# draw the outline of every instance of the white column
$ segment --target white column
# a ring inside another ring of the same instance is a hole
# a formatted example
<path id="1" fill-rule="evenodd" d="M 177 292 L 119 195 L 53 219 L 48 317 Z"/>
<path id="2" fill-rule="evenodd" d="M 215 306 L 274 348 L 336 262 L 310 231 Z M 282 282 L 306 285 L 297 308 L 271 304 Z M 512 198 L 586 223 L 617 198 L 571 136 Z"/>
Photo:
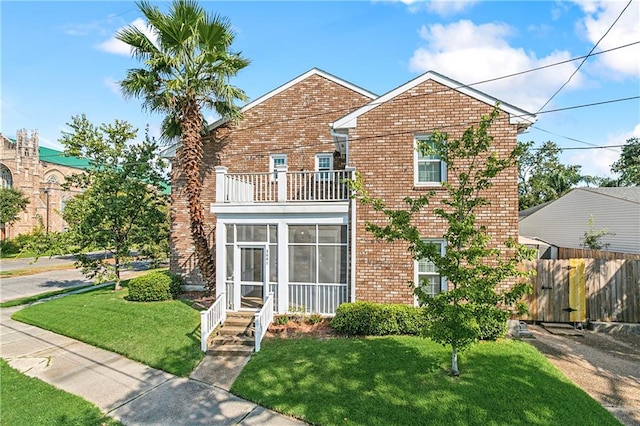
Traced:
<path id="1" fill-rule="evenodd" d="M 228 168 L 223 166 L 215 166 L 216 180 L 216 192 L 215 203 L 223 203 L 226 201 L 225 192 L 226 175 L 228 171 Z"/>
<path id="2" fill-rule="evenodd" d="M 275 168 L 277 176 L 277 198 L 278 202 L 287 202 L 287 177 L 288 165 L 276 165 Z"/>

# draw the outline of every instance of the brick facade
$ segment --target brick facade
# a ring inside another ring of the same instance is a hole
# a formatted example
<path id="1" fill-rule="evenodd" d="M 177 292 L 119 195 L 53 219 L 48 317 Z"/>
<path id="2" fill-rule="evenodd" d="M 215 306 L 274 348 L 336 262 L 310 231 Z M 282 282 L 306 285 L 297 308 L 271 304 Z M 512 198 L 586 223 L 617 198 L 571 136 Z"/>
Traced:
<path id="1" fill-rule="evenodd" d="M 451 139 L 459 138 L 470 125 L 478 122 L 481 116 L 490 114 L 493 107 L 431 80 L 427 81 L 358 117 L 356 128 L 350 130 L 350 164 L 362 174 L 365 188 L 371 196 L 383 199 L 389 208 L 405 208 L 404 197 L 417 197 L 427 191 L 435 190 L 436 196 L 416 219 L 422 235 L 426 238 L 442 238 L 447 224 L 430 213 L 434 208 L 443 207 L 439 202 L 446 193 L 441 187 L 414 187 L 414 136 L 438 129 L 447 133 Z M 359 204 L 357 208 L 356 239 L 356 299 L 361 300 L 392 303 L 413 303 L 413 294 L 408 282 L 414 280 L 414 263 L 407 255 L 406 243 L 389 243 L 377 240 L 365 229 L 365 223 L 370 222 L 383 225 L 386 221 L 383 215 L 372 211 L 370 207 Z M 517 238 L 517 170 L 513 168 L 495 179 L 495 184 L 488 196 L 491 205 L 478 214 L 478 221 L 488 227 L 489 234 L 501 241 L 509 237 Z M 504 156 L 515 148 L 517 131 L 514 125 L 509 125 L 508 115 L 503 113 L 490 130 L 494 138 L 494 149 Z"/>
<path id="2" fill-rule="evenodd" d="M 317 75 L 313 75 L 246 110 L 242 121 L 234 127 L 219 126 L 205 142 L 205 159 L 203 203 L 206 211 L 215 199 L 215 165 L 227 166 L 230 172 L 268 172 L 270 154 L 287 153 L 289 171 L 314 170 L 315 153 L 333 153 L 336 149 L 330 130 L 330 124 L 370 102 L 370 98 Z M 441 188 L 414 187 L 414 136 L 436 128 L 446 132 L 453 138 L 459 137 L 469 125 L 477 123 L 482 115 L 490 114 L 494 106 L 432 80 L 426 81 L 358 116 L 355 128 L 349 128 L 349 166 L 356 168 L 363 177 L 365 186 L 372 196 L 384 199 L 389 207 L 403 207 L 405 196 L 415 196 L 432 189 L 443 196 L 447 196 Z M 357 202 L 355 228 L 355 299 L 378 302 L 413 303 L 413 294 L 407 282 L 414 280 L 414 261 L 407 255 L 406 244 L 377 241 L 365 228 L 365 222 L 384 223 L 384 218 L 367 207 Z M 489 233 L 500 241 L 517 236 L 517 174 L 514 168 L 498 177 L 488 197 L 492 204 L 478 215 L 480 222 L 487 226 Z M 188 262 L 193 251 L 189 230 L 188 212 L 183 192 L 184 184 L 178 165 L 174 163 L 172 185 L 172 270 L 187 275 L 189 282 L 196 283 L 198 276 L 189 273 Z M 509 123 L 509 115 L 504 111 L 491 129 L 495 144 L 493 148 L 502 154 L 510 152 L 516 146 L 517 126 Z M 437 197 L 419 217 L 419 226 L 425 238 L 442 238 L 446 225 L 431 214 L 430 209 L 440 206 Z M 215 226 L 215 215 L 207 213 L 210 230 Z M 340 168 L 342 157 L 335 162 L 334 168 Z"/>
<path id="3" fill-rule="evenodd" d="M 286 154 L 289 171 L 315 170 L 315 155 L 319 153 L 335 153 L 335 147 L 329 125 L 333 121 L 369 102 L 370 98 L 319 75 L 312 75 L 297 84 L 244 111 L 244 119 L 235 126 L 223 126 L 214 130 L 209 138 L 205 138 L 204 171 L 204 188 L 202 198 L 209 229 L 213 230 L 216 222 L 215 215 L 208 213 L 210 204 L 215 201 L 215 178 L 214 167 L 220 165 L 228 167 L 230 173 L 247 172 L 268 172 L 270 154 Z M 171 270 L 183 275 L 189 284 L 200 284 L 200 277 L 189 268 L 193 265 L 193 245 L 189 228 L 189 218 L 183 178 L 178 165 L 174 160 L 172 180 L 171 237 Z M 334 162 L 334 166 L 339 166 L 340 160 Z"/>

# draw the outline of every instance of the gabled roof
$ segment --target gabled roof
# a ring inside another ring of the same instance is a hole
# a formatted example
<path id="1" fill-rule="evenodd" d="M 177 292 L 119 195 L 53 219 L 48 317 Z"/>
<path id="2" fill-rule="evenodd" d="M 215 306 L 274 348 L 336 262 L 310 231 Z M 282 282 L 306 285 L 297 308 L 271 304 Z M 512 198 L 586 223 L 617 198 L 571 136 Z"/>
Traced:
<path id="1" fill-rule="evenodd" d="M 358 117 L 418 85 L 430 80 L 434 81 L 468 96 L 490 105 L 495 105 L 499 100 L 493 97 L 433 71 L 429 71 L 414 79 L 388 92 L 364 106 L 341 118 L 333 123 L 333 128 L 337 129 L 352 128 L 356 127 Z M 511 124 L 517 124 L 519 132 L 524 130 L 534 123 L 537 119 L 536 115 L 504 102 L 500 101 L 500 109 L 506 112 L 510 115 L 510 120 Z"/>
<path id="2" fill-rule="evenodd" d="M 377 98 L 377 95 L 362 88 L 337 77 L 318 68 L 312 68 L 312 69 L 304 73 L 284 84 L 254 100 L 250 102 L 240 109 L 244 112 L 264 102 L 274 96 L 294 86 L 300 82 L 314 75 L 317 75 L 322 77 L 347 88 L 373 100 Z M 220 119 L 208 126 L 209 132 L 227 121 L 226 119 Z"/>
<path id="3" fill-rule="evenodd" d="M 600 187 L 598 188 L 578 188 L 587 191 L 599 194 L 632 202 L 640 205 L 640 187 Z"/>
<path id="4" fill-rule="evenodd" d="M 39 147 L 39 157 L 40 161 L 64 166 L 69 167 L 81 169 L 87 169 L 90 165 L 89 160 L 81 158 L 69 156 L 65 156 L 63 152 L 49 148 L 43 147 Z"/>

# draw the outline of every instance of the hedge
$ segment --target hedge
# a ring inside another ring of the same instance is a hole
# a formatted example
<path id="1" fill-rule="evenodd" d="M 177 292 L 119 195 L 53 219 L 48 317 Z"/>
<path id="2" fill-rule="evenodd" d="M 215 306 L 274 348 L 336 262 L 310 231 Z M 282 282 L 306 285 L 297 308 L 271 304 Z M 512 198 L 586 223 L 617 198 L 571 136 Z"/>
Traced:
<path id="1" fill-rule="evenodd" d="M 382 304 L 367 302 L 342 303 L 338 308 L 335 316 L 331 322 L 331 327 L 338 332 L 347 335 L 369 335 L 373 336 L 390 335 L 419 335 L 425 324 L 425 316 L 424 309 L 408 305 L 398 304 Z"/>
<path id="2" fill-rule="evenodd" d="M 129 293 L 126 300 L 144 302 L 170 300 L 177 297 L 180 293 L 181 289 L 181 278 L 176 275 L 163 271 L 161 272 L 153 272 L 131 279 L 128 284 Z"/>

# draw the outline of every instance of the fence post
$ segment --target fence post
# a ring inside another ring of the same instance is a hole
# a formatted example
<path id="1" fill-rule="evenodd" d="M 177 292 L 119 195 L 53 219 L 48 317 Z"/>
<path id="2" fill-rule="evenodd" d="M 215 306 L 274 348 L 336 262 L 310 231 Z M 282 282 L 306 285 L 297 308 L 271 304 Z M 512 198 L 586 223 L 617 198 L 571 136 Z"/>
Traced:
<path id="1" fill-rule="evenodd" d="M 206 337 L 207 329 L 207 311 L 201 311 L 200 313 L 201 325 L 201 350 L 204 352 L 208 351 L 207 350 L 207 335 Z"/>
<path id="2" fill-rule="evenodd" d="M 260 350 L 261 338 L 262 333 L 261 328 L 260 313 L 256 313 L 254 318 L 255 328 L 255 352 L 259 352 Z"/>
<path id="3" fill-rule="evenodd" d="M 226 175 L 228 171 L 228 168 L 224 166 L 215 166 L 216 182 L 216 188 L 215 201 L 218 203 L 224 203 L 226 200 L 225 191 Z"/>

